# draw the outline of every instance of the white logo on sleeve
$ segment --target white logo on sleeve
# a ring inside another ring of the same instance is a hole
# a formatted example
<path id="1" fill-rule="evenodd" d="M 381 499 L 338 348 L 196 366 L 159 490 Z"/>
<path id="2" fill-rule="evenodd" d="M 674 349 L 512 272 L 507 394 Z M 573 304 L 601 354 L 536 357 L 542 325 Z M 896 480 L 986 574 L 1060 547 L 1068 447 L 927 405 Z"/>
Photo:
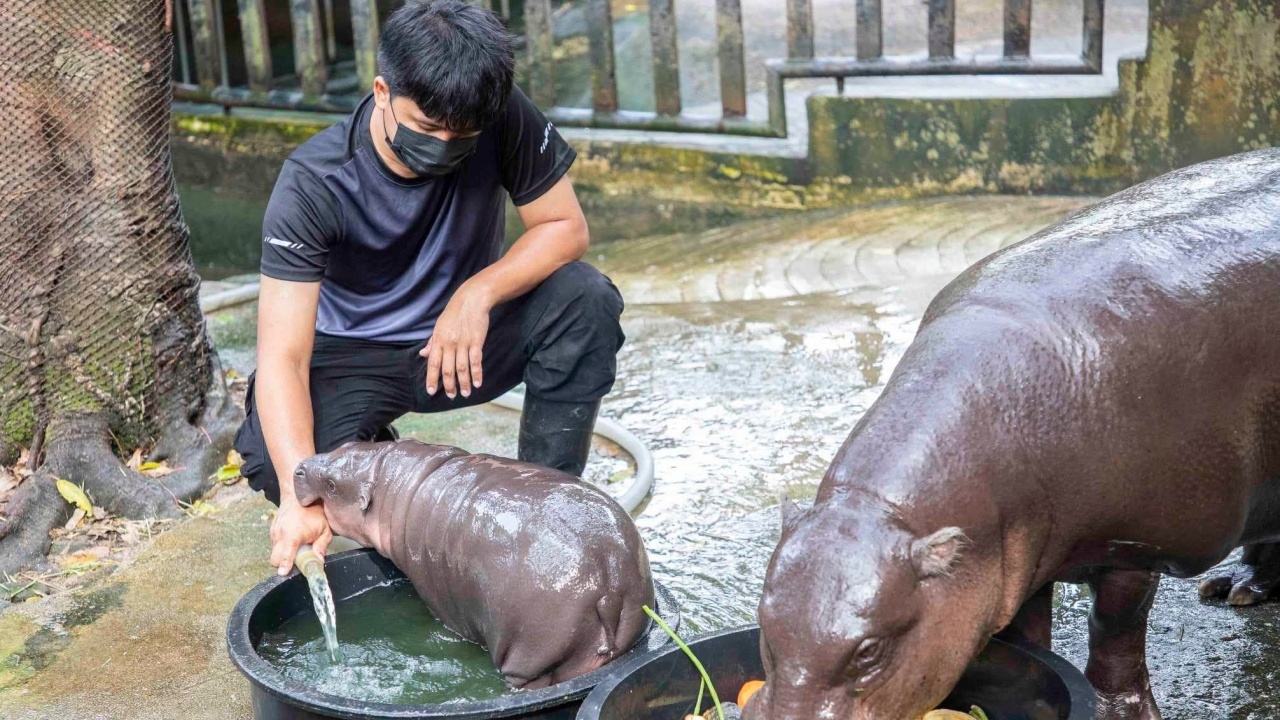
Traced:
<path id="1" fill-rule="evenodd" d="M 270 244 L 294 250 L 302 249 L 305 245 L 298 243 L 290 242 L 269 236 L 264 237 L 264 241 Z"/>
<path id="2" fill-rule="evenodd" d="M 549 121 L 544 129 L 544 137 L 539 152 L 539 153 L 543 155 L 549 143 L 549 138 L 553 125 Z"/>

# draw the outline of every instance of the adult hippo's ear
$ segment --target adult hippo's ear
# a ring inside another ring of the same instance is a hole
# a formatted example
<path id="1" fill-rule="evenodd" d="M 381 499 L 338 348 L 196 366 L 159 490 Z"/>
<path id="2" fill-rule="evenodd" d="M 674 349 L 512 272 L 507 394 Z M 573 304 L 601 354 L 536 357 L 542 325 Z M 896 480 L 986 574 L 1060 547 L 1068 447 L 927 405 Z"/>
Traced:
<path id="1" fill-rule="evenodd" d="M 798 505 L 788 498 L 785 491 L 778 494 L 782 519 L 782 528 L 783 532 L 787 532 L 791 530 L 799 520 L 803 512 Z"/>
<path id="2" fill-rule="evenodd" d="M 939 576 L 951 575 L 969 541 L 960 527 L 945 527 L 930 535 L 913 541 L 910 550 L 911 558 L 917 577 L 922 580 Z"/>

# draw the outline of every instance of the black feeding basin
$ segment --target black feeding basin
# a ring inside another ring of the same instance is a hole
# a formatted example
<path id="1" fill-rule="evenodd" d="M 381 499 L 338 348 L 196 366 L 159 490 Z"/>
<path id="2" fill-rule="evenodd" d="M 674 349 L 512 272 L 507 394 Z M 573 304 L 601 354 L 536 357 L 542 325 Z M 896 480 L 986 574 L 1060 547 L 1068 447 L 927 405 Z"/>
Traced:
<path id="1" fill-rule="evenodd" d="M 488 720 L 502 718 L 529 720 L 570 720 L 583 699 L 596 684 L 608 676 L 613 664 L 569 681 L 541 689 L 515 692 L 487 700 L 430 705 L 395 704 L 365 701 L 331 695 L 290 680 L 257 653 L 256 648 L 264 633 L 273 630 L 298 613 L 313 613 L 310 595 L 305 579 L 296 571 L 285 577 L 272 577 L 253 588 L 237 603 L 228 620 L 228 649 L 232 660 L 250 682 L 253 711 L 255 720 L 309 720 L 325 718 L 372 719 Z M 337 604 L 367 590 L 405 577 L 389 560 L 367 548 L 334 554 L 324 564 L 331 589 Z M 671 644 L 668 636 L 655 626 L 633 649 L 613 662 L 620 663 L 634 660 Z M 679 624 L 679 613 L 673 597 L 665 587 L 656 584 L 656 612 L 674 628 Z"/>
<path id="2" fill-rule="evenodd" d="M 1093 720 L 1095 692 L 1081 673 L 1067 661 L 1045 649 L 1010 644 L 994 638 L 968 669 L 941 707 L 965 711 L 975 704 L 983 709 L 991 720 Z M 580 707 L 576 720 L 678 720 L 693 710 L 701 678 L 682 650 L 673 646 L 651 652 L 624 665 L 616 664 L 609 677 L 599 683 Z M 759 626 L 750 626 L 707 635 L 687 643 L 708 671 L 721 701 L 732 702 L 745 681 L 765 678 L 759 652 Z M 709 707 L 709 692 L 704 698 L 703 708 Z"/>

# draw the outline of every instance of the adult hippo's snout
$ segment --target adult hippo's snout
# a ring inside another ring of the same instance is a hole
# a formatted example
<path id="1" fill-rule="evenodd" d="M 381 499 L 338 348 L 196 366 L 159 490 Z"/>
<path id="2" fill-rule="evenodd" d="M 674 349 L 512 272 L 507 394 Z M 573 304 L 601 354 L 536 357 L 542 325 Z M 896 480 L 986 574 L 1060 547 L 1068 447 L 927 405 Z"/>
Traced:
<path id="1" fill-rule="evenodd" d="M 939 600 L 939 580 L 950 578 L 973 559 L 965 557 L 970 541 L 958 527 L 944 527 L 919 536 L 894 521 L 894 509 L 872 497 L 852 497 L 839 502 L 822 502 L 804 511 L 784 499 L 782 539 L 766 571 L 767 587 L 795 589 L 800 592 L 766 592 L 759 605 L 761 656 L 768 680 L 744 710 L 744 720 L 902 720 L 920 717 L 944 699 L 985 640 L 977 623 L 953 624 L 947 615 L 926 613 L 929 603 Z M 959 613 L 974 598 L 956 597 L 950 608 Z M 858 552 L 851 552 L 847 542 L 856 542 Z"/>
<path id="2" fill-rule="evenodd" d="M 320 500 L 333 532 L 358 540 L 392 560 L 408 577 L 431 611 L 450 629 L 485 647 L 511 686 L 531 689 L 567 680 L 595 670 L 632 647 L 649 625 L 642 606 L 654 604 L 654 588 L 646 551 L 631 517 L 607 494 L 573 476 L 536 465 L 406 439 L 383 443 L 352 443 L 302 462 L 294 479 L 299 501 L 306 506 Z"/>

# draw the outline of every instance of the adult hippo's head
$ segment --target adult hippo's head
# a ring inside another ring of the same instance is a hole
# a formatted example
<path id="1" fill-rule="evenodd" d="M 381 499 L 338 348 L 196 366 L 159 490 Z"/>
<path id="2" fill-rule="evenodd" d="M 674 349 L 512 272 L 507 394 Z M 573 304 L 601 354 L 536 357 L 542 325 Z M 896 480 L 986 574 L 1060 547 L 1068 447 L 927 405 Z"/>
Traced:
<path id="1" fill-rule="evenodd" d="M 975 586 L 978 577 L 966 571 L 968 539 L 959 527 L 941 527 L 924 534 L 913 533 L 890 506 L 876 499 L 843 497 L 823 500 L 804 512 L 784 499 L 782 538 L 770 562 L 759 610 L 761 651 L 768 682 L 746 707 L 743 720 L 912 720 L 942 701 L 989 636 L 984 610 L 990 594 Z"/>

